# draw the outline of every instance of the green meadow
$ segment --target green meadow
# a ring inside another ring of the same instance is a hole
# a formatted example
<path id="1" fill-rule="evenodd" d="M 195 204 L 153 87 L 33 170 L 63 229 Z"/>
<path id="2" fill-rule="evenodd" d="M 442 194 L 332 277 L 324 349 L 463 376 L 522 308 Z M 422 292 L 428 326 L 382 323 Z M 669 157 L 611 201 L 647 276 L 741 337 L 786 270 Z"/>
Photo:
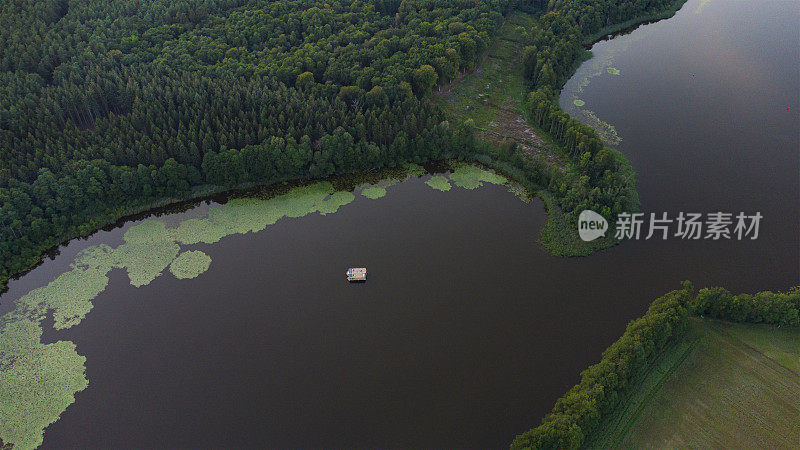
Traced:
<path id="1" fill-rule="evenodd" d="M 691 319 L 690 328 L 685 337 L 662 355 L 657 364 L 638 381 L 625 402 L 626 408 L 606 419 L 599 431 L 585 446 L 594 448 L 797 448 L 800 438 L 800 328 L 757 324 L 739 324 L 695 318 Z"/>

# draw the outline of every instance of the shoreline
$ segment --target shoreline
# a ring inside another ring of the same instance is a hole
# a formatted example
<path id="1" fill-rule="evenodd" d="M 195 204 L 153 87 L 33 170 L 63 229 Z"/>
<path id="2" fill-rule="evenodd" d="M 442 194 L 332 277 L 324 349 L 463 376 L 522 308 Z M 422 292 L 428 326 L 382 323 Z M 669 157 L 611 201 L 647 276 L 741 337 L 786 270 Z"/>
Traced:
<path id="1" fill-rule="evenodd" d="M 288 180 L 271 184 L 249 183 L 236 186 L 232 188 L 208 185 L 195 186 L 188 196 L 180 198 L 166 198 L 139 206 L 108 212 L 114 218 L 104 221 L 102 225 L 85 234 L 66 236 L 57 244 L 41 252 L 40 258 L 28 268 L 6 277 L 0 277 L 0 297 L 7 291 L 9 281 L 17 280 L 43 263 L 47 257 L 52 258 L 58 254 L 61 247 L 76 239 L 87 238 L 99 231 L 116 228 L 123 222 L 127 222 L 142 216 L 156 214 L 159 209 L 180 208 L 187 205 L 239 193 L 243 194 L 249 190 L 258 190 L 281 186 L 292 186 L 339 177 L 356 175 L 352 173 L 319 179 L 312 178 Z M 482 159 L 480 154 L 475 154 L 471 160 L 501 171 L 530 190 L 532 194 L 544 202 L 547 213 L 547 220 L 540 234 L 540 241 L 548 252 L 556 256 L 588 256 L 596 251 L 612 247 L 619 242 L 606 242 L 602 239 L 588 243 L 577 242 L 563 222 L 553 215 L 560 215 L 560 210 L 550 192 L 545 187 L 533 186 L 528 180 L 509 173 L 510 167 L 504 169 L 504 164 L 489 157 Z M 653 14 L 644 15 L 619 24 L 606 27 L 584 40 L 584 45 L 591 45 L 602 40 L 606 36 L 648 22 L 653 22 L 672 17 L 688 0 L 676 0 L 670 9 Z M 567 80 L 571 78 L 583 62 L 591 59 L 591 53 L 587 49 L 588 56 L 576 63 Z M 434 164 L 438 161 L 426 161 L 420 164 Z"/>
<path id="2" fill-rule="evenodd" d="M 598 42 L 615 38 L 632 32 L 640 26 L 658 22 L 672 17 L 679 11 L 688 0 L 676 0 L 669 8 L 660 12 L 649 14 L 645 14 L 621 23 L 604 27 L 597 32 L 585 38 L 582 42 L 583 45 L 590 47 Z"/>
<path id="3" fill-rule="evenodd" d="M 137 207 L 125 209 L 122 213 L 86 234 L 80 234 L 66 238 L 43 252 L 37 262 L 28 268 L 5 279 L 0 279 L 0 305 L 6 300 L 2 297 L 8 290 L 8 282 L 20 279 L 44 263 L 46 259 L 58 256 L 62 248 L 77 240 L 87 239 L 101 231 L 109 231 L 121 227 L 130 222 L 170 214 L 184 212 L 206 202 L 213 202 L 223 204 L 233 199 L 264 196 L 273 197 L 287 192 L 293 188 L 326 181 L 341 189 L 351 191 L 360 184 L 374 182 L 395 176 L 402 170 L 402 164 L 400 166 L 334 175 L 322 178 L 295 179 L 281 181 L 269 184 L 257 183 L 245 183 L 232 187 L 201 185 L 194 188 L 192 193 L 183 198 L 166 198 Z M 453 163 L 460 160 L 449 158 L 442 160 L 413 163 L 407 162 L 403 164 L 417 164 L 425 168 L 427 174 L 443 173 L 450 170 Z M 499 172 L 528 189 L 527 184 L 491 164 L 474 157 L 461 162 L 484 166 Z M 529 189 L 533 197 L 540 198 L 537 192 Z"/>

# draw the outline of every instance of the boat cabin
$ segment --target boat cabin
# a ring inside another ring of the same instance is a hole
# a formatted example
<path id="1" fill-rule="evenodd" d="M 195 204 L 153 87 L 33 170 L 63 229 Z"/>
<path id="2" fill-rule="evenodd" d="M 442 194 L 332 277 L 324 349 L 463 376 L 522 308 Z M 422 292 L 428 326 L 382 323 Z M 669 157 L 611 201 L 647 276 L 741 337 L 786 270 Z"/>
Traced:
<path id="1" fill-rule="evenodd" d="M 350 268 L 347 272 L 347 279 L 349 282 L 353 282 L 366 281 L 367 272 L 367 268 Z"/>

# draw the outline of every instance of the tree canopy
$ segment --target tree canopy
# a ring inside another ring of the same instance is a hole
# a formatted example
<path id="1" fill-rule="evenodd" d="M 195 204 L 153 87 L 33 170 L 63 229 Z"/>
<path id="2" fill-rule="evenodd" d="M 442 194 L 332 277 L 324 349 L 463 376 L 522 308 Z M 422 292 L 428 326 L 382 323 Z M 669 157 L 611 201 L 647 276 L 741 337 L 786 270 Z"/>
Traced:
<path id="1" fill-rule="evenodd" d="M 231 186 L 244 182 L 268 183 L 293 178 L 308 178 L 446 156 L 465 150 L 455 127 L 441 127 L 442 113 L 421 99 L 438 82 L 472 66 L 512 2 L 508 0 L 402 0 L 278 0 L 154 0 L 13 0 L 0 5 L 0 134 L 0 280 L 32 265 L 44 250 L 68 238 L 87 233 L 127 212 L 161 199 L 187 197 L 193 187 L 208 184 Z"/>
<path id="2" fill-rule="evenodd" d="M 315 177 L 447 157 L 468 157 L 477 150 L 473 127 L 467 123 L 448 123 L 442 111 L 425 97 L 436 87 L 475 67 L 510 8 L 524 8 L 541 13 L 537 25 L 526 34 L 531 42 L 524 52 L 525 72 L 533 90 L 525 104 L 532 121 L 568 149 L 573 161 L 565 174 L 532 174 L 553 192 L 569 218 L 585 207 L 603 213 L 618 212 L 637 204 L 633 173 L 622 156 L 602 144 L 597 134 L 558 109 L 556 94 L 583 53 L 582 40 L 606 26 L 668 7 L 670 0 L 549 0 L 168 0 L 11 0 L 0 3 L 0 167 L 0 289 L 7 278 L 34 265 L 46 249 L 157 202 L 187 198 L 205 185 L 229 186 Z M 498 153 L 528 171 L 540 169 L 524 162 L 511 146 Z"/>

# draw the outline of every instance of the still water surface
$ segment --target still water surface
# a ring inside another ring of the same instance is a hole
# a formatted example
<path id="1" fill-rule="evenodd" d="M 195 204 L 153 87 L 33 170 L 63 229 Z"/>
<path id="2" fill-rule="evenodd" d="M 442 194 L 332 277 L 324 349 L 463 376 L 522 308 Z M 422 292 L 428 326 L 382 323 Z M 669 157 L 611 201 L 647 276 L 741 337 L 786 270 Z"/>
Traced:
<path id="1" fill-rule="evenodd" d="M 45 447 L 259 446 L 284 447 L 499 447 L 540 420 L 553 403 L 652 300 L 688 278 L 698 286 L 723 285 L 734 291 L 781 290 L 798 283 L 800 205 L 798 187 L 798 61 L 800 14 L 794 1 L 691 0 L 672 18 L 593 46 L 595 58 L 585 63 L 563 90 L 561 105 L 573 114 L 582 108 L 613 127 L 621 140 L 617 147 L 631 160 L 638 174 L 644 212 L 762 212 L 761 235 L 757 241 L 632 241 L 587 258 L 564 259 L 547 255 L 536 240 L 546 217 L 540 201 L 524 203 L 499 185 L 439 192 L 424 184 L 428 176 L 399 183 L 382 199 L 357 198 L 333 214 L 282 219 L 262 232 L 230 235 L 216 243 L 182 246 L 207 253 L 213 260 L 209 269 L 195 279 L 178 280 L 167 271 L 146 286 L 134 288 L 123 270 L 111 271 L 109 285 L 94 301 L 94 308 L 80 325 L 56 332 L 46 320 L 43 341 L 71 340 L 86 359 L 88 386 L 45 433 Z M 0 309 L 8 312 L 12 301 L 64 273 L 80 249 L 102 243 L 117 247 L 133 223 L 67 245 L 58 256 L 11 285 Z M 350 266 L 368 266 L 371 275 L 365 285 L 348 285 L 343 272 Z M 203 205 L 191 211 L 160 218 L 170 224 L 201 216 L 216 205 Z"/>

